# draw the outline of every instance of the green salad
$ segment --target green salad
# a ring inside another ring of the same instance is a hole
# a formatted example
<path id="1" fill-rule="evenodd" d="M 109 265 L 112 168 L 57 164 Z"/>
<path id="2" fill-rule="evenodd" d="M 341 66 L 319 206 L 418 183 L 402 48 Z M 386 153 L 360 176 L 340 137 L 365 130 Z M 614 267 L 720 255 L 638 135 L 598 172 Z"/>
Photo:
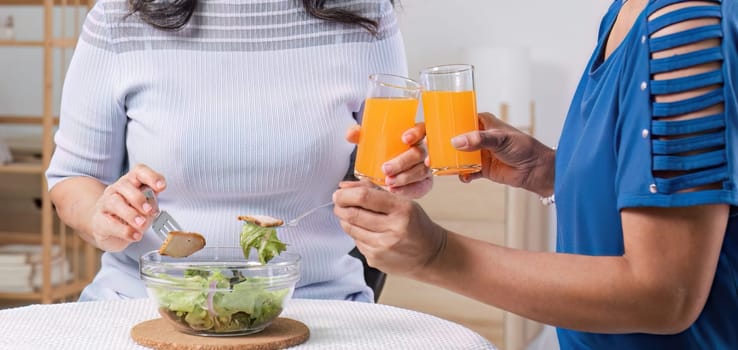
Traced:
<path id="1" fill-rule="evenodd" d="M 159 310 L 162 315 L 193 331 L 219 333 L 229 333 L 258 328 L 267 324 L 281 313 L 283 306 L 283 301 L 292 288 L 286 288 L 273 291 L 265 289 L 270 281 L 264 277 L 245 277 L 237 270 L 222 270 L 213 269 L 192 269 L 186 270 L 183 277 L 174 277 L 162 274 L 158 277 L 163 280 L 172 282 L 173 286 L 152 287 L 153 292 L 160 306 Z M 263 227 L 252 223 L 244 222 L 240 237 L 240 243 L 244 256 L 247 260 L 251 251 L 255 249 L 261 263 L 265 264 L 286 249 L 286 244 L 279 240 L 274 227 Z"/>
<path id="2" fill-rule="evenodd" d="M 221 271 L 212 272 L 194 269 L 185 271 L 185 277 L 160 276 L 160 278 L 172 281 L 176 284 L 177 288 L 165 287 L 154 287 L 153 291 L 160 306 L 160 314 L 182 325 L 195 331 L 205 331 L 217 333 L 227 333 L 256 328 L 268 323 L 281 313 L 283 307 L 282 303 L 286 295 L 290 292 L 289 288 L 273 291 L 266 290 L 265 285 L 266 279 L 258 277 L 245 278 L 237 271 L 232 272 L 233 277 L 227 277 Z"/>
<path id="3" fill-rule="evenodd" d="M 244 222 L 240 237 L 240 244 L 243 251 L 244 257 L 248 259 L 251 250 L 255 249 L 262 264 L 265 264 L 286 249 L 286 244 L 281 241 L 277 236 L 277 230 L 273 227 L 265 227 L 249 222 Z"/>

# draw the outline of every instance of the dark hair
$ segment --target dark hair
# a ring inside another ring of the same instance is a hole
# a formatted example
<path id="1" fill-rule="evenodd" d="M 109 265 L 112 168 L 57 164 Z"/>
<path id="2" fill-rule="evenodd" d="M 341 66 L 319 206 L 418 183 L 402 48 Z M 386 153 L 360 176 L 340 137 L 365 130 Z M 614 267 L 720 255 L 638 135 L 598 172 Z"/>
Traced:
<path id="1" fill-rule="evenodd" d="M 178 29 L 185 25 L 190 19 L 197 5 L 197 0 L 129 0 L 130 14 L 137 14 L 143 21 L 159 29 L 172 30 Z M 341 23 L 361 26 L 376 36 L 378 29 L 378 23 L 374 20 L 344 9 L 336 8 L 325 9 L 326 0 L 302 0 L 302 3 L 307 13 L 313 17 L 331 22 Z M 394 0 L 389 1 L 394 5 Z"/>

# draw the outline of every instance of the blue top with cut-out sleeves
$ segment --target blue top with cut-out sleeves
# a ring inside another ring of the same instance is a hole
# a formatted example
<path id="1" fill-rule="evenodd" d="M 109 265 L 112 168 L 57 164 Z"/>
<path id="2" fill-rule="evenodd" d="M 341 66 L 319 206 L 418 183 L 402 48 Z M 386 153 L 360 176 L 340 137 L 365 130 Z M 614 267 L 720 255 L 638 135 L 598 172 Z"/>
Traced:
<path id="1" fill-rule="evenodd" d="M 671 207 L 721 203 L 731 205 L 731 212 L 713 284 L 706 305 L 695 323 L 684 332 L 674 335 L 628 334 L 598 334 L 558 329 L 559 341 L 563 349 L 738 349 L 738 209 L 738 191 L 735 184 L 738 178 L 738 4 L 736 0 L 691 2 L 680 0 L 651 0 L 623 41 L 607 59 L 603 59 L 606 40 L 623 2 L 616 0 L 602 21 L 597 47 L 581 79 L 564 126 L 556 155 L 557 248 L 558 252 L 603 256 L 618 256 L 624 253 L 620 209 L 636 207 Z M 688 68 L 699 68 L 696 73 L 685 78 L 675 78 L 668 73 Z M 691 23 L 690 29 L 678 31 L 668 27 L 680 23 Z M 687 96 L 677 101 L 673 96 Z"/>

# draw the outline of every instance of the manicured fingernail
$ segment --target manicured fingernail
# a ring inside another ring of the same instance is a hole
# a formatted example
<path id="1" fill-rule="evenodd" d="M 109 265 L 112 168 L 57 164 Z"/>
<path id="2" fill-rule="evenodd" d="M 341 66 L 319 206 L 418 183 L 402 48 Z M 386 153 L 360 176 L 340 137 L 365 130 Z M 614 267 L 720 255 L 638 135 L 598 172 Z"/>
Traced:
<path id="1" fill-rule="evenodd" d="M 134 233 L 132 236 L 133 239 L 137 241 L 141 239 L 142 235 L 139 233 Z"/>
<path id="2" fill-rule="evenodd" d="M 451 139 L 451 144 L 455 147 L 457 148 L 467 146 L 467 141 L 466 137 L 461 136 L 457 136 Z"/>
<path id="3" fill-rule="evenodd" d="M 391 164 L 387 164 L 387 163 L 382 165 L 382 170 L 385 175 L 392 175 L 393 170 L 393 166 Z"/>
<path id="4" fill-rule="evenodd" d="M 144 203 L 142 206 L 144 213 L 148 213 L 154 208 L 148 203 Z"/>
<path id="5" fill-rule="evenodd" d="M 395 183 L 395 179 L 390 177 L 386 177 L 388 178 L 385 178 L 385 184 L 388 186 L 393 186 Z"/>
<path id="6" fill-rule="evenodd" d="M 163 189 L 165 187 L 166 183 L 164 181 L 160 180 L 156 182 L 156 185 L 157 189 Z"/>
<path id="7" fill-rule="evenodd" d="M 145 223 L 145 219 L 142 217 L 138 216 L 133 220 L 135 221 L 137 225 L 141 226 Z"/>

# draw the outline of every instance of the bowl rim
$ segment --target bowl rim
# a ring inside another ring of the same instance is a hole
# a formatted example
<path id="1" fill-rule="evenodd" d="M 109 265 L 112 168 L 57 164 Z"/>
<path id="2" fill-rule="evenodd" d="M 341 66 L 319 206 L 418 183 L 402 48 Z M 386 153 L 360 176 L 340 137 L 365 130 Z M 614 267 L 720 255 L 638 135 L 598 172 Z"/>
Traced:
<path id="1" fill-rule="evenodd" d="M 210 260 L 201 258 L 194 261 L 188 261 L 187 258 L 176 258 L 166 257 L 167 261 L 153 260 L 152 257 L 164 257 L 159 254 L 158 250 L 152 250 L 142 255 L 139 259 L 139 272 L 141 279 L 148 283 L 151 282 L 162 285 L 176 286 L 176 283 L 162 279 L 158 276 L 164 272 L 156 272 L 159 270 L 165 269 L 171 271 L 182 271 L 194 269 L 207 270 L 211 270 L 218 269 L 222 270 L 261 271 L 269 271 L 281 268 L 294 269 L 287 273 L 276 276 L 270 276 L 263 284 L 269 284 L 292 283 L 300 279 L 300 267 L 302 259 L 301 254 L 290 252 L 283 252 L 274 258 L 282 258 L 286 260 L 274 262 L 271 261 L 263 264 L 256 260 L 239 255 L 239 259 L 234 259 L 237 261 L 221 260 Z M 240 250 L 240 247 L 210 247 L 210 249 L 236 249 Z M 208 247 L 202 249 L 208 249 Z"/>
<path id="2" fill-rule="evenodd" d="M 200 257 L 196 255 L 197 253 L 208 250 L 220 249 L 237 250 L 238 252 L 242 252 L 241 247 L 204 247 L 204 248 L 190 256 L 181 258 L 175 258 L 161 255 L 158 249 L 148 251 L 140 256 L 139 261 L 141 263 L 145 262 L 149 265 L 167 265 L 172 266 L 181 265 L 189 261 L 186 259 L 192 258 L 196 259 Z M 235 265 L 244 265 L 244 267 L 252 268 L 261 267 L 275 267 L 289 265 L 296 265 L 300 263 L 302 259 L 301 255 L 297 253 L 285 251 L 275 256 L 274 259 L 283 258 L 286 260 L 284 261 L 274 262 L 270 261 L 265 264 L 261 264 L 258 260 L 254 260 L 243 256 L 244 255 L 238 255 L 239 261 L 214 260 L 209 262 L 228 263 Z M 154 257 L 152 256 L 164 257 L 170 261 L 164 261 L 146 260 L 147 258 Z M 196 260 L 188 262 L 195 263 L 208 262 L 207 260 Z"/>

